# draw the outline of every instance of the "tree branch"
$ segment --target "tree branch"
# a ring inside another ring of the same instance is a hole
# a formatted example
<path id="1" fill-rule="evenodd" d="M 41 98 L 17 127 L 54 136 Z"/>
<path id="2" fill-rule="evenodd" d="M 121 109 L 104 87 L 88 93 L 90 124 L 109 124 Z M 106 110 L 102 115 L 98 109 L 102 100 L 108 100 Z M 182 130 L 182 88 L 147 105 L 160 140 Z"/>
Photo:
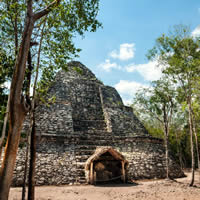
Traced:
<path id="1" fill-rule="evenodd" d="M 155 117 L 155 119 L 157 119 L 160 123 L 164 123 L 163 122 L 157 115 L 158 114 L 156 114 L 149 109 L 148 108 L 146 105 L 144 105 L 146 109 L 145 108 L 146 112 L 147 112 L 151 114 L 153 114 L 151 115 Z"/>
<path id="2" fill-rule="evenodd" d="M 28 15 L 32 15 L 33 13 L 32 6 L 32 2 L 33 4 L 32 0 L 28 0 L 27 5 L 27 13 Z"/>
<path id="3" fill-rule="evenodd" d="M 34 14 L 34 21 L 36 21 L 42 17 L 48 14 L 55 5 L 55 7 L 58 6 L 61 0 L 54 0 L 54 1 L 47 6 L 47 7 L 40 11 Z"/>

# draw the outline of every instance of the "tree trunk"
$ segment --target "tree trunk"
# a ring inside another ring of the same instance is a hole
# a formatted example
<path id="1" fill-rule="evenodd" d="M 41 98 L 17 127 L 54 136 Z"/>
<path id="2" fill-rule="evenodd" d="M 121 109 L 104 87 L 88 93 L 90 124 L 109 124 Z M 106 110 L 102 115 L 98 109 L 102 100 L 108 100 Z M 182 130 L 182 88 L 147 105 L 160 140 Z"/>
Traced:
<path id="1" fill-rule="evenodd" d="M 26 186 L 27 173 L 28 165 L 29 152 L 30 148 L 30 137 L 32 129 L 32 121 L 31 119 L 29 130 L 27 135 L 27 139 L 26 143 L 27 141 L 26 152 L 25 162 L 24 177 L 22 191 L 22 200 L 25 200 L 26 188 Z"/>
<path id="2" fill-rule="evenodd" d="M 33 91 L 32 107 L 31 114 L 31 126 L 32 130 L 31 135 L 31 145 L 30 149 L 31 153 L 31 157 L 29 169 L 29 177 L 28 194 L 28 199 L 34 199 L 35 197 L 35 169 L 36 151 L 36 140 L 35 123 L 35 102 L 36 86 L 38 78 L 39 69 L 40 61 L 40 55 L 42 43 L 43 37 L 43 32 L 45 27 L 46 21 L 46 19 L 45 19 L 42 30 L 41 35 L 40 44 L 39 42 L 38 56 L 36 70 L 36 74 L 34 82 Z"/>
<path id="3" fill-rule="evenodd" d="M 168 127 L 166 127 L 168 125 L 165 125 L 165 154 L 166 166 L 166 179 L 169 179 L 169 140 Z"/>
<path id="4" fill-rule="evenodd" d="M 200 165 L 199 154 L 199 150 L 198 139 L 196 131 L 196 128 L 194 128 L 194 132 L 195 138 L 196 147 L 197 159 L 198 169 L 200 169 Z"/>
<path id="5" fill-rule="evenodd" d="M 10 94 L 9 94 L 7 103 L 6 112 L 4 119 L 4 122 L 2 131 L 2 135 L 0 141 L 0 160 L 1 158 L 3 146 L 4 141 L 6 133 L 6 129 L 8 120 L 9 108 Z"/>
<path id="6" fill-rule="evenodd" d="M 33 127 L 32 125 L 31 137 L 30 154 L 30 159 L 29 172 L 29 176 L 28 193 L 28 200 L 34 200 L 35 198 L 35 172 L 36 150 L 36 139 L 35 122 L 35 113 L 33 112 L 35 112 L 33 109 L 32 113 Z"/>
<path id="7" fill-rule="evenodd" d="M 168 143 L 169 145 L 168 137 L 167 135 L 166 139 L 165 144 L 166 142 L 165 146 L 166 150 L 166 156 L 165 154 L 166 158 L 166 178 L 169 179 L 169 154 L 168 145 L 169 147 Z"/>
<path id="8" fill-rule="evenodd" d="M 163 111 L 163 127 L 165 142 L 165 152 L 166 168 L 166 179 L 169 179 L 169 126 L 167 114 L 166 107 L 164 104 L 162 109 Z"/>
<path id="9" fill-rule="evenodd" d="M 192 164 L 191 166 L 192 170 L 192 174 L 191 181 L 189 185 L 189 186 L 193 186 L 194 182 L 195 165 L 194 149 L 193 139 L 193 135 L 192 120 L 192 114 L 191 110 L 192 112 L 191 106 L 191 102 L 189 99 L 188 103 L 189 113 L 189 119 L 190 135 L 190 140 L 191 150 Z"/>
<path id="10" fill-rule="evenodd" d="M 27 137 L 27 144 L 26 153 L 25 164 L 24 175 L 24 179 L 22 191 L 22 200 L 25 200 L 26 186 L 27 170 L 28 166 L 28 162 L 30 146 L 30 137 L 32 130 L 33 125 L 32 112 L 32 108 L 30 114 L 31 118 L 30 119 L 30 123 L 28 132 Z M 31 107 L 30 97 L 30 93 L 31 79 L 31 77 L 33 68 L 32 63 L 31 49 L 29 49 L 28 58 L 28 71 L 25 78 L 26 78 L 25 83 L 25 84 L 26 99 L 29 103 Z"/>
<path id="11" fill-rule="evenodd" d="M 14 72 L 12 80 L 10 93 L 9 116 L 9 128 L 7 144 L 6 145 L 4 158 L 0 172 L 0 200 L 8 200 L 9 192 L 12 181 L 13 172 L 15 164 L 18 146 L 20 138 L 22 127 L 27 110 L 27 109 L 24 103 L 24 99 L 21 94 L 24 78 L 27 58 L 30 45 L 30 41 L 33 28 L 34 22 L 32 18 L 32 13 L 27 14 L 27 22 L 26 20 L 23 36 L 15 66 Z M 30 7 L 27 9 L 30 11 Z M 32 6 L 32 1 L 31 4 Z"/>
<path id="12" fill-rule="evenodd" d="M 178 156 L 179 157 L 179 161 L 181 169 L 183 169 L 182 155 L 181 153 L 180 144 L 178 140 L 178 136 L 176 130 L 175 132 L 176 138 L 176 142 L 177 146 L 176 144 Z"/>
<path id="13" fill-rule="evenodd" d="M 14 169 L 17 152 L 19 142 L 20 138 L 20 134 L 22 127 L 25 115 L 23 114 L 21 110 L 19 110 L 19 114 L 15 116 L 18 117 L 13 124 L 12 126 L 10 123 L 10 128 L 9 132 L 6 146 L 5 150 L 5 154 L 4 158 L 0 172 L 0 199 L 3 200 L 7 200 L 8 198 L 9 190 L 11 185 L 13 172 Z M 21 112 L 21 116 L 20 114 Z"/>
<path id="14" fill-rule="evenodd" d="M 198 169 L 200 169 L 199 153 L 198 136 L 197 138 L 196 126 L 194 114 L 193 109 L 192 112 L 192 120 L 193 130 L 195 138 L 196 150 L 197 155 L 197 159 Z"/>

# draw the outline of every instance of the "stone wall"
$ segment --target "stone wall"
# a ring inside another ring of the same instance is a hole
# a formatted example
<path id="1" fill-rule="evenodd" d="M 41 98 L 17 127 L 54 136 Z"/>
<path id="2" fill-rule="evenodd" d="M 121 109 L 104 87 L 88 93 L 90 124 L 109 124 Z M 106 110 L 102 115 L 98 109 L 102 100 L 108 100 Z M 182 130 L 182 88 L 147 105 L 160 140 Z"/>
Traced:
<path id="1" fill-rule="evenodd" d="M 107 129 L 111 132 L 123 132 L 123 134 L 136 136 L 138 135 L 142 136 L 143 135 L 148 135 L 148 133 L 143 125 L 137 118 L 134 114 L 132 108 L 127 106 L 124 106 L 120 96 L 119 95 L 115 88 L 107 86 L 100 86 L 99 89 L 101 100 L 101 102 L 104 114 L 104 118 L 106 119 L 107 125 Z"/>
<path id="2" fill-rule="evenodd" d="M 58 72 L 54 82 L 50 88 L 48 94 L 49 97 L 56 96 L 55 104 L 43 105 L 39 105 L 36 110 L 36 117 L 37 149 L 36 180 L 36 185 L 57 185 L 73 183 L 86 183 L 87 179 L 85 169 L 86 162 L 94 153 L 97 147 L 106 147 L 110 146 L 123 155 L 129 163 L 127 174 L 127 179 L 152 178 L 161 178 L 165 177 L 165 154 L 162 140 L 151 137 L 143 125 L 137 118 L 130 107 L 124 106 L 120 96 L 114 88 L 105 85 L 98 80 L 92 72 L 79 62 L 71 62 L 68 66 L 68 72 L 62 71 Z M 20 185 L 23 177 L 24 157 L 25 154 L 23 149 L 19 149 L 13 185 Z M 171 166 L 170 171 L 172 177 L 181 177 L 183 174 L 178 165 L 171 158 L 170 162 Z M 23 131 L 28 131 L 28 120 L 27 118 Z"/>
<path id="3" fill-rule="evenodd" d="M 37 107 L 36 116 L 35 116 L 37 120 L 36 121 L 36 129 L 37 135 L 46 134 L 54 134 L 61 135 L 72 134 L 74 131 L 73 126 L 72 111 L 71 103 L 62 101 L 63 102 L 57 102 L 50 105 L 39 105 L 41 106 Z M 62 121 L 60 120 L 61 118 L 62 120 Z"/>
<path id="4" fill-rule="evenodd" d="M 48 136 L 46 137 L 40 137 L 40 141 L 37 145 L 36 171 L 36 185 L 61 185 L 76 182 L 76 165 L 74 141 L 76 139 L 73 137 L 58 137 Z M 22 184 L 24 169 L 25 152 L 25 148 L 19 148 L 18 152 L 15 170 L 14 172 L 13 185 L 15 186 L 19 186 Z"/>
<path id="5" fill-rule="evenodd" d="M 85 164 L 89 157 L 93 155 L 97 147 L 105 147 L 109 146 L 112 147 L 123 155 L 129 163 L 127 176 L 128 180 L 132 180 L 148 178 L 165 178 L 165 168 L 164 149 L 162 140 L 148 137 L 131 137 L 111 135 L 106 132 L 96 135 L 92 132 L 78 133 L 74 134 L 74 136 L 60 136 L 54 135 L 42 136 L 37 146 L 36 183 L 38 185 L 49 185 L 78 184 L 87 182 L 87 178 L 85 172 Z M 23 148 L 19 150 L 13 181 L 13 185 L 17 186 L 21 185 L 23 177 L 24 159 L 25 152 Z M 174 163 L 173 159 L 170 159 L 171 166 L 170 169 L 170 175 L 173 177 L 180 177 L 184 175 L 177 164 Z"/>
<path id="6" fill-rule="evenodd" d="M 110 132 L 123 132 L 123 134 L 127 134 L 135 136 L 138 135 L 146 135 L 148 134 L 145 128 L 142 124 L 133 113 L 132 108 L 123 105 L 122 99 L 114 87 L 106 86 L 98 80 L 92 72 L 79 62 L 71 62 L 68 66 L 68 71 L 62 71 L 58 72 L 54 82 L 50 88 L 48 92 L 49 97 L 56 96 L 56 104 L 60 104 L 61 107 L 58 107 L 51 105 L 42 109 L 42 113 L 40 115 L 41 105 L 37 110 L 40 122 L 42 120 L 42 126 L 39 121 L 38 132 L 45 133 L 49 132 L 49 123 L 54 124 L 58 123 L 61 124 L 64 122 L 63 126 L 67 125 L 64 121 L 66 117 L 69 123 L 69 131 L 66 132 L 70 133 L 71 125 L 73 122 L 73 127 L 71 133 L 78 131 L 99 130 Z M 57 112 L 62 112 L 64 108 L 62 108 L 61 103 L 66 101 L 66 116 L 62 117 L 63 116 L 58 117 L 53 114 Z M 55 129 L 51 132 L 57 135 L 57 131 Z M 42 115 L 44 110 L 45 115 Z M 55 119 L 55 122 L 51 122 Z M 64 129 L 61 127 L 62 131 Z"/>

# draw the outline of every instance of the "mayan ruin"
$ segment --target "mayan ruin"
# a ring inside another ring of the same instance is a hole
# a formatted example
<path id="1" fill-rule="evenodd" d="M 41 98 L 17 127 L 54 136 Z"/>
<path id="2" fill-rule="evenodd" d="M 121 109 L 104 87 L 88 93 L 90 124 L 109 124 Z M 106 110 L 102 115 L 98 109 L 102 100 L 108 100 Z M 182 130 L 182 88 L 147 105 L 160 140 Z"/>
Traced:
<path id="1" fill-rule="evenodd" d="M 37 107 L 36 114 L 37 151 L 36 170 L 36 185 L 55 185 L 88 183 L 93 184 L 110 182 L 121 183 L 138 179 L 161 178 L 165 178 L 165 151 L 162 139 L 155 138 L 149 135 L 146 129 L 133 113 L 132 107 L 124 106 L 121 98 L 116 90 L 112 87 L 106 86 L 98 80 L 92 72 L 82 64 L 76 61 L 68 63 L 68 71 L 61 71 L 57 73 L 55 81 L 50 88 L 48 94 L 50 98 L 53 94 L 56 98 L 55 103 L 48 105 L 41 105 Z M 21 185 L 23 174 L 24 159 L 20 158 L 24 156 L 24 152 L 22 148 L 18 154 L 16 169 L 14 173 L 13 185 Z M 178 165 L 170 157 L 170 177 L 182 177 L 183 173 Z"/>

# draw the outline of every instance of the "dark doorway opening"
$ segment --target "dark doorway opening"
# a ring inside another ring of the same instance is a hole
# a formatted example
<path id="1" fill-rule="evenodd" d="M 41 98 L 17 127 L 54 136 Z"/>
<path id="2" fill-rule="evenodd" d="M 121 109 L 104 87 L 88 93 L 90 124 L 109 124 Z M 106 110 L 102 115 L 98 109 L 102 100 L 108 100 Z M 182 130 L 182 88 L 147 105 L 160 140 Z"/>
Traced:
<path id="1" fill-rule="evenodd" d="M 94 182 L 97 184 L 104 184 L 119 183 L 123 183 L 122 164 L 122 162 L 113 157 L 109 152 L 107 152 L 103 154 L 98 158 L 99 159 L 94 161 Z"/>
<path id="2" fill-rule="evenodd" d="M 128 162 L 123 155 L 111 147 L 99 147 L 101 148 L 97 148 L 93 155 L 89 157 L 87 161 L 86 162 L 85 168 L 85 172 L 88 183 L 92 184 L 121 183 L 126 183 L 127 178 L 127 174 Z"/>

